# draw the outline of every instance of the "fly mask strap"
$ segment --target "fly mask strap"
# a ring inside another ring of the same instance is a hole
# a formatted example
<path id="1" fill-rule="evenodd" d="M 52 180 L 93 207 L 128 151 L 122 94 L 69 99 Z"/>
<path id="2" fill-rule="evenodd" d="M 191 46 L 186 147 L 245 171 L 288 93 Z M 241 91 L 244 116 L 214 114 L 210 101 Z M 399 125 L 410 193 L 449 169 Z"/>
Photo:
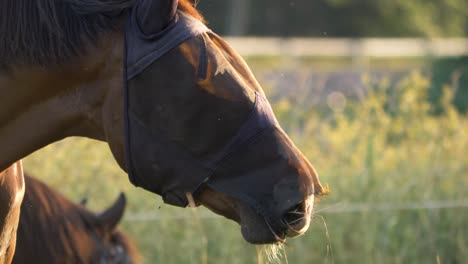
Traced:
<path id="1" fill-rule="evenodd" d="M 126 81 L 131 79 L 143 71 L 155 61 L 164 55 L 172 49 L 178 46 L 188 39 L 210 31 L 203 23 L 181 12 L 179 12 L 171 24 L 162 31 L 156 34 L 150 35 L 145 35 L 141 30 L 135 16 L 135 12 L 132 12 L 128 20 L 125 33 L 126 35 Z"/>

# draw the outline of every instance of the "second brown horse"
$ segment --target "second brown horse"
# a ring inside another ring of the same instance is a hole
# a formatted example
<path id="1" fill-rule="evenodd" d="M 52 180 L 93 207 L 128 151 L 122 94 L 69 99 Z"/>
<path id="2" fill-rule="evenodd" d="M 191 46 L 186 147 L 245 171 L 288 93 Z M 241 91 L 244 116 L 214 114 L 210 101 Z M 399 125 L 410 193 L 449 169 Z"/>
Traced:
<path id="1" fill-rule="evenodd" d="M 110 208 L 97 215 L 80 205 L 74 203 L 35 178 L 25 175 L 26 191 L 22 205 L 17 237 L 16 251 L 13 260 L 14 264 L 60 264 L 67 263 L 126 264 L 139 264 L 139 255 L 133 243 L 117 227 L 124 213 L 126 201 L 123 193 Z"/>

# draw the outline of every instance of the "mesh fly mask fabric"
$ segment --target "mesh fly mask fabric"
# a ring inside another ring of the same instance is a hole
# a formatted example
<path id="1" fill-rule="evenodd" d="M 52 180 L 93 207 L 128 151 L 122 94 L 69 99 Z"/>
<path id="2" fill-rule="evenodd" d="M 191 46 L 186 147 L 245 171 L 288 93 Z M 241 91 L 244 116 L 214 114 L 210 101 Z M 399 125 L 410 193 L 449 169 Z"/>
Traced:
<path id="1" fill-rule="evenodd" d="M 207 38 L 207 34 L 213 34 L 206 26 L 194 18 L 179 12 L 174 20 L 165 30 L 153 36 L 144 35 L 136 24 L 134 15 L 129 16 L 126 32 L 126 79 L 125 91 L 126 147 L 127 169 L 131 182 L 135 185 L 162 196 L 165 202 L 172 205 L 183 207 L 187 206 L 188 202 L 186 194 L 191 193 L 195 196 L 202 186 L 207 185 L 218 191 L 243 201 L 267 218 L 278 216 L 287 209 L 303 199 L 297 190 L 300 189 L 299 177 L 285 177 L 280 173 L 272 173 L 267 170 L 251 170 L 252 167 L 260 167 L 252 163 L 275 164 L 274 168 L 286 173 L 297 175 L 298 160 L 280 127 L 267 100 L 262 93 L 246 88 L 253 95 L 250 101 L 250 107 L 241 124 L 214 154 L 204 157 L 197 156 L 185 146 L 174 140 L 165 128 L 166 124 L 160 121 L 176 117 L 169 116 L 162 117 L 165 113 L 159 106 L 165 95 L 160 89 L 181 89 L 181 87 L 157 87 L 160 76 L 154 73 L 158 62 L 169 52 L 189 39 L 201 36 Z M 222 72 L 215 63 L 215 68 L 210 70 L 214 74 Z M 230 63 L 225 58 L 222 63 Z M 290 204 L 283 202 L 287 198 Z M 279 208 L 280 201 L 283 208 Z"/>

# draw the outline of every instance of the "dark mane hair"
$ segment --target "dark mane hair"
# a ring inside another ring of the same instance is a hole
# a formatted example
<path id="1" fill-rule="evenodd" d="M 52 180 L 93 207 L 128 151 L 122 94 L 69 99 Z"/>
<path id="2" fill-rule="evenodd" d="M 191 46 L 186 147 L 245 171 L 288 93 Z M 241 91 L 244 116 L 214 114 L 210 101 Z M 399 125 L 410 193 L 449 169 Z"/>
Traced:
<path id="1" fill-rule="evenodd" d="M 83 51 L 85 43 L 96 43 L 101 34 L 119 29 L 120 21 L 120 16 L 127 9 L 131 7 L 136 0 L 0 0 L 0 69 L 13 65 L 24 64 L 45 66 L 49 65 L 60 64 Z M 179 9 L 203 21 L 202 15 L 193 7 L 191 0 L 179 0 Z"/>

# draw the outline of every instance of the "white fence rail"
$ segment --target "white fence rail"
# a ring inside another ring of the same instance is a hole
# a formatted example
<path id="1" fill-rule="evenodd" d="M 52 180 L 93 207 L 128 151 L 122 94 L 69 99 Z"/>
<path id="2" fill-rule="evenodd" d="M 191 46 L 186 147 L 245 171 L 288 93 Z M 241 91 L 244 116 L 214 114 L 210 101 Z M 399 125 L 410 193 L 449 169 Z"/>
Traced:
<path id="1" fill-rule="evenodd" d="M 422 57 L 426 56 L 445 57 L 468 55 L 468 38 L 434 39 L 404 38 L 368 38 L 358 39 L 336 38 L 268 38 L 246 37 L 224 37 L 242 56 L 291 56 L 295 57 L 299 56 L 322 57 L 373 57 L 377 58 L 414 57 Z"/>

